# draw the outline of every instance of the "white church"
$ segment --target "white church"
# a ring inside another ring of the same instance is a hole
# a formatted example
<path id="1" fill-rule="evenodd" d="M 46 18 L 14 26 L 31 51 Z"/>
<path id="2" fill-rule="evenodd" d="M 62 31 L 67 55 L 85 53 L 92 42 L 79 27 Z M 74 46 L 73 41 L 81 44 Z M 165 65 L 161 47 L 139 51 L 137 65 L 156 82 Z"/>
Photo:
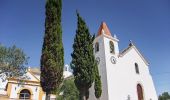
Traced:
<path id="1" fill-rule="evenodd" d="M 94 46 L 94 51 L 95 57 L 98 63 L 99 75 L 100 73 L 102 84 L 102 94 L 100 100 L 158 100 L 155 88 L 153 82 L 152 78 L 149 71 L 149 63 L 139 51 L 133 43 L 131 42 L 128 47 L 121 52 L 120 53 L 118 43 L 119 41 L 116 36 L 112 36 L 106 24 L 106 23 L 103 22 L 100 27 L 97 36 L 93 42 Z M 21 85 L 19 85 L 18 80 L 14 78 L 8 79 L 8 81 L 5 81 L 3 82 L 0 77 L 0 100 L 17 99 L 43 100 L 45 100 L 45 94 L 42 90 L 40 84 L 40 70 L 36 68 L 34 68 L 36 69 L 30 68 L 26 74 L 30 77 L 29 79 L 24 81 L 25 83 Z M 67 64 L 64 69 L 66 71 L 63 73 L 64 78 L 66 78 L 73 75 L 69 69 Z M 89 100 L 98 100 L 95 98 L 94 91 L 94 87 L 91 87 L 90 90 Z M 55 95 L 51 97 L 55 99 Z"/>
<path id="2" fill-rule="evenodd" d="M 98 63 L 99 75 L 100 73 L 102 84 L 102 94 L 100 100 L 158 100 L 152 77 L 149 71 L 149 64 L 148 62 L 133 43 L 131 41 L 128 47 L 121 52 L 119 50 L 119 42 L 118 38 L 114 35 L 115 36 L 112 36 L 105 22 L 102 22 L 97 35 L 93 43 L 94 45 L 94 49 L 95 57 Z M 94 87 L 90 87 L 90 93 L 89 100 L 98 100 L 95 98 L 94 91 Z"/>

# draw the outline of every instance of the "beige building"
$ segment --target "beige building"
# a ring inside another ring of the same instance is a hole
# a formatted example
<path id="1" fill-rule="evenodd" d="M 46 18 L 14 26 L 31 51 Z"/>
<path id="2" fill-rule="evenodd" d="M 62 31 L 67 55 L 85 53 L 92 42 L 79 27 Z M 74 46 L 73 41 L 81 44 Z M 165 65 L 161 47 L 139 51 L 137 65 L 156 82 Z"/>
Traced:
<path id="1" fill-rule="evenodd" d="M 1 80 L 4 78 L 0 78 L 0 100 L 14 100 L 21 99 L 38 100 L 45 100 L 45 94 L 42 89 L 40 85 L 40 69 L 38 68 L 29 68 L 26 74 L 25 73 L 26 79 L 19 81 L 18 79 L 14 78 L 9 78 L 9 79 L 5 81 Z M 64 78 L 66 78 L 72 75 L 72 73 L 68 70 L 69 66 L 67 65 L 64 66 L 67 67 L 63 69 L 65 69 L 63 74 Z M 56 96 L 55 95 L 51 95 L 51 100 L 55 100 Z"/>

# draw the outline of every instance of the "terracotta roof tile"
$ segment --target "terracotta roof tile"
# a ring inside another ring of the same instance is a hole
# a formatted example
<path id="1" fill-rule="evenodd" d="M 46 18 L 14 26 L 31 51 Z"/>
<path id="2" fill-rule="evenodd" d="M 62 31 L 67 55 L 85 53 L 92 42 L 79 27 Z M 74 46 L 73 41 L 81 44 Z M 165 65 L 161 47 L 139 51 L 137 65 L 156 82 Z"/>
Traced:
<path id="1" fill-rule="evenodd" d="M 105 34 L 111 36 L 111 34 L 105 22 L 102 22 L 98 31 L 97 37 L 98 36 L 99 36 L 104 33 Z M 102 28 L 103 30 L 105 32 L 102 32 Z"/>

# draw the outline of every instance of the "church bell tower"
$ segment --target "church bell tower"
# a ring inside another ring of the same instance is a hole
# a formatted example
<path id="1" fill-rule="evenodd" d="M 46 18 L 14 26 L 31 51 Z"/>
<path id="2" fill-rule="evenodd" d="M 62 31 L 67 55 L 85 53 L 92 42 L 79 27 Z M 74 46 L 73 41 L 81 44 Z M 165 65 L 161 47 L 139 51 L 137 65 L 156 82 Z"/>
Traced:
<path id="1" fill-rule="evenodd" d="M 112 35 L 109 30 L 109 29 L 106 24 L 105 22 L 102 22 L 99 28 L 98 33 L 93 43 L 94 49 L 95 58 L 96 58 L 98 65 L 99 73 L 101 77 L 102 85 L 102 95 L 100 99 L 103 100 L 109 100 L 108 92 L 109 88 L 109 84 L 110 86 L 111 84 L 112 79 L 108 79 L 111 77 L 109 77 L 112 73 L 108 70 L 115 70 L 113 69 L 114 67 L 112 66 L 115 66 L 117 62 L 117 59 L 119 55 L 119 51 L 118 42 L 119 41 L 116 36 L 117 35 L 112 36 Z"/>

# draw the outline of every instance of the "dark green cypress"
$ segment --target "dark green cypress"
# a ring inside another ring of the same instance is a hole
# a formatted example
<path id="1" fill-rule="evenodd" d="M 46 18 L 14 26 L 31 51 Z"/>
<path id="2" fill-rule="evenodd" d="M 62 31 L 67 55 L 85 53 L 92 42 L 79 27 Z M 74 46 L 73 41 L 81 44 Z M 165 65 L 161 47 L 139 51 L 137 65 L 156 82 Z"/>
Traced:
<path id="1" fill-rule="evenodd" d="M 93 40 L 92 36 L 91 36 L 87 26 L 86 25 L 85 21 L 80 17 L 79 13 L 77 13 L 77 27 L 76 34 L 74 40 L 73 49 L 73 53 L 71 54 L 72 58 L 71 66 L 73 70 L 73 72 L 75 79 L 75 84 L 79 91 L 80 95 L 80 100 L 86 100 L 89 96 L 89 89 L 94 81 L 94 74 L 95 60 L 93 52 Z"/>
<path id="2" fill-rule="evenodd" d="M 46 3 L 46 9 L 45 28 L 45 33 L 43 45 L 42 49 L 41 62 L 40 60 L 41 66 L 41 85 L 44 92 L 46 92 L 46 99 L 49 100 L 49 94 L 55 93 L 62 81 L 63 72 L 64 60 L 64 53 L 62 39 L 62 35 L 61 18 L 62 4 L 62 0 L 47 0 Z"/>
<path id="3" fill-rule="evenodd" d="M 100 77 L 97 64 L 96 63 L 95 70 L 95 81 L 94 86 L 96 99 L 97 97 L 98 99 L 101 97 L 102 91 L 101 77 Z"/>

